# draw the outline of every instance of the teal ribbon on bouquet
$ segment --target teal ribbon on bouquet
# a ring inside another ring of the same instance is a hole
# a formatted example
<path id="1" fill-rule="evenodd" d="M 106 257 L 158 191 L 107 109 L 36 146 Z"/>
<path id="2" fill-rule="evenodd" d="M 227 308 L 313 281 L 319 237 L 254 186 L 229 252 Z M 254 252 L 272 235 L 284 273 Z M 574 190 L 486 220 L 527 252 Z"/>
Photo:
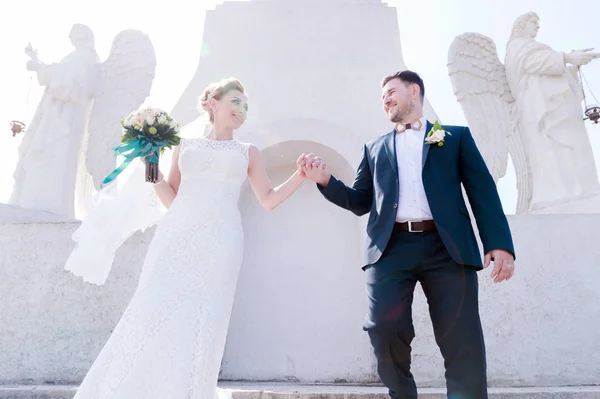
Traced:
<path id="1" fill-rule="evenodd" d="M 114 147 L 113 150 L 115 156 L 121 155 L 125 157 L 123 163 L 105 178 L 101 185 L 103 187 L 116 179 L 135 158 L 142 157 L 147 157 L 147 162 L 159 164 L 159 155 L 160 150 L 169 144 L 165 141 L 152 141 L 144 136 L 138 136 L 138 138 L 121 145 Z"/>

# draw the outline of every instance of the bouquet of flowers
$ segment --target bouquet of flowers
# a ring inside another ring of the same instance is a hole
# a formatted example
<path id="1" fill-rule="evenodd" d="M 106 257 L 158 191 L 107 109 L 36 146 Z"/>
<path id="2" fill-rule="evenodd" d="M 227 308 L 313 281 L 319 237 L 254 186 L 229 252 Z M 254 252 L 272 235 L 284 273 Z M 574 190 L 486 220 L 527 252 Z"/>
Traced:
<path id="1" fill-rule="evenodd" d="M 172 148 L 180 143 L 179 131 L 181 126 L 163 110 L 155 108 L 146 108 L 129 114 L 121 123 L 123 129 L 122 144 L 113 148 L 115 156 L 120 155 L 125 156 L 125 161 L 104 180 L 102 185 L 106 185 L 116 178 L 129 164 L 134 159 L 138 157 L 145 159 L 146 163 L 146 181 L 154 183 L 158 180 L 158 167 L 159 155 L 164 153 L 165 148 Z"/>

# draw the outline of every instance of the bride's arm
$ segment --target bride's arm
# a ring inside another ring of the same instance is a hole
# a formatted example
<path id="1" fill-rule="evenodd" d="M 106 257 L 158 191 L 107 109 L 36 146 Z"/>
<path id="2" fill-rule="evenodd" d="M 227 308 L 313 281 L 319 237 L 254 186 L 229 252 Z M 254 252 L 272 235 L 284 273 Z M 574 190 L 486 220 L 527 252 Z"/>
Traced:
<path id="1" fill-rule="evenodd" d="M 266 172 L 266 168 L 261 154 L 257 147 L 251 145 L 249 149 L 249 161 L 248 176 L 253 190 L 260 204 L 267 210 L 272 210 L 282 203 L 300 187 L 305 178 L 298 170 L 285 182 L 274 189 Z"/>
<path id="2" fill-rule="evenodd" d="M 157 195 L 165 207 L 169 208 L 174 200 L 177 194 L 181 180 L 181 176 L 179 168 L 179 162 L 178 162 L 180 150 L 180 146 L 173 147 L 172 164 L 169 174 L 168 179 L 165 179 L 161 172 L 159 172 L 159 182 L 154 184 L 154 188 Z"/>

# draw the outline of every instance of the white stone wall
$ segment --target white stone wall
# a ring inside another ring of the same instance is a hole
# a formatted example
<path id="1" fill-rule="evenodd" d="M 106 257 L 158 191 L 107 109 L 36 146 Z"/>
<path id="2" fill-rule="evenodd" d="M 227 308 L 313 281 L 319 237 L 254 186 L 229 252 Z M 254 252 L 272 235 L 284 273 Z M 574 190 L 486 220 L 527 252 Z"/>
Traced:
<path id="1" fill-rule="evenodd" d="M 304 140 L 313 135 L 323 138 L 329 134 L 329 129 L 342 129 L 349 144 L 358 139 L 358 145 L 393 129 L 382 109 L 380 81 L 385 76 L 406 68 L 402 53 L 396 8 L 375 0 L 355 0 L 329 1 L 261 1 L 241 2 L 227 1 L 206 13 L 201 55 L 196 74 L 172 111 L 173 116 L 184 125 L 198 117 L 197 102 L 204 88 L 211 82 L 230 76 L 238 77 L 245 86 L 249 99 L 249 112 L 247 122 L 238 134 L 242 139 L 252 132 L 253 139 L 264 138 L 270 145 L 282 135 L 291 137 L 285 130 L 305 121 L 317 121 L 321 126 L 303 130 L 294 139 Z M 424 114 L 433 121 L 437 118 L 427 101 Z M 266 131 L 265 126 L 278 127 Z"/>
<path id="2" fill-rule="evenodd" d="M 256 206 L 254 198 L 244 196 L 241 202 L 246 232 L 246 257 L 240 277 L 222 371 L 222 378 L 235 380 L 376 381 L 373 358 L 366 335 L 361 329 L 365 310 L 364 291 L 358 257 L 364 221 L 327 203 L 313 187 L 305 186 L 291 201 L 270 214 Z M 488 374 L 491 385 L 507 386 L 598 384 L 600 374 L 600 351 L 596 350 L 600 337 L 600 250 L 596 234 L 600 215 L 529 215 L 509 218 L 517 247 L 517 272 L 511 282 L 494 285 L 490 282 L 488 270 L 480 273 L 480 306 L 488 350 Z M 152 231 L 132 237 L 118 253 L 115 266 L 106 285 L 101 287 L 87 285 L 63 270 L 63 264 L 72 246 L 70 236 L 77 225 L 67 223 L 0 224 L 0 383 L 79 382 L 109 336 L 133 292 Z M 413 309 L 417 337 L 414 342 L 413 372 L 421 385 L 443 386 L 443 364 L 433 338 L 426 303 L 419 288 Z M 276 179 L 286 174 L 271 170 Z"/>

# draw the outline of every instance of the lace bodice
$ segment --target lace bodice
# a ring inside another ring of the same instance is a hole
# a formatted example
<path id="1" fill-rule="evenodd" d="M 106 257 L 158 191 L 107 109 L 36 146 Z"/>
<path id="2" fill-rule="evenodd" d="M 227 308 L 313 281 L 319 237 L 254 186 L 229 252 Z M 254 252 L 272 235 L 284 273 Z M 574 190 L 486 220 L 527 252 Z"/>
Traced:
<path id="1" fill-rule="evenodd" d="M 243 143 L 236 140 L 219 141 L 204 138 L 182 139 L 179 157 L 179 166 L 181 174 L 181 181 L 178 196 L 186 197 L 191 196 L 199 200 L 203 198 L 229 198 L 233 201 L 237 201 L 241 187 L 247 176 L 249 144 Z"/>
<path id="2" fill-rule="evenodd" d="M 182 139 L 181 146 L 179 165 L 182 177 L 182 181 L 190 179 L 203 179 L 218 180 L 240 184 L 244 181 L 247 175 L 249 144 L 243 143 L 236 140 L 219 141 L 203 138 L 196 139 Z"/>

